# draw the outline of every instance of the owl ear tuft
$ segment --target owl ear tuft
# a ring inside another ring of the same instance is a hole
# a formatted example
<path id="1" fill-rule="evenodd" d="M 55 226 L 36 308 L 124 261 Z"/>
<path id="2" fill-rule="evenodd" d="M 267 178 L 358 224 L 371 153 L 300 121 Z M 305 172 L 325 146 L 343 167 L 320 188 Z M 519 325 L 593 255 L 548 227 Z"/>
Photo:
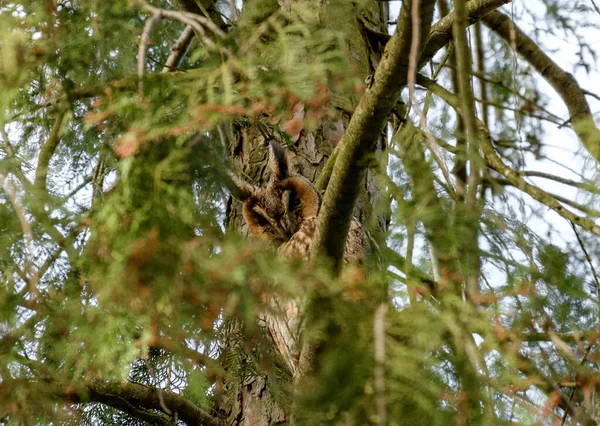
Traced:
<path id="1" fill-rule="evenodd" d="M 307 179 L 301 176 L 295 176 L 283 180 L 279 185 L 280 188 L 284 190 L 290 190 L 301 202 L 300 210 L 301 210 L 302 219 L 305 220 L 310 217 L 317 216 L 319 212 L 321 203 L 321 195 L 311 182 Z"/>
<path id="2" fill-rule="evenodd" d="M 269 143 L 269 167 L 274 175 L 279 180 L 283 180 L 289 176 L 289 165 L 287 157 L 285 152 L 282 146 L 275 140 L 271 140 Z"/>
<path id="3" fill-rule="evenodd" d="M 232 173 L 229 173 L 229 175 L 226 179 L 226 187 L 230 192 L 233 197 L 241 201 L 245 201 L 256 194 L 256 188 L 252 185 L 245 181 L 241 179 Z"/>

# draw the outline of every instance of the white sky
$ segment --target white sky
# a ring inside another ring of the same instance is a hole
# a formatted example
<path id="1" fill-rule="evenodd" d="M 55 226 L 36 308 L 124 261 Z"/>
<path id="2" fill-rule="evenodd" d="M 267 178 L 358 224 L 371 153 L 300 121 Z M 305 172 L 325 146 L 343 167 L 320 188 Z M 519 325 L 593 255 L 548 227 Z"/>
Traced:
<path id="1" fill-rule="evenodd" d="M 544 149 L 544 153 L 562 164 L 591 178 L 594 170 L 584 170 L 584 166 L 580 159 L 576 157 L 575 153 L 582 149 L 581 144 L 573 132 L 567 127 L 558 130 L 556 125 L 544 122 L 543 127 L 545 133 L 541 139 L 544 144 L 551 146 Z M 600 78 L 597 60 L 588 75 L 582 67 L 576 69 L 575 65 L 578 59 L 575 51 L 576 41 L 572 40 L 565 41 L 549 35 L 547 40 L 542 40 L 544 51 L 563 69 L 573 74 L 582 88 L 598 93 Z M 567 221 L 553 212 L 548 211 L 543 220 L 528 220 L 528 226 L 542 235 L 548 230 L 548 222 L 556 230 L 565 241 L 573 242 L 575 237 L 571 228 Z M 569 115 L 566 107 L 561 99 L 546 81 L 540 77 L 539 82 L 540 92 L 549 98 L 550 102 L 547 109 L 558 116 L 566 120 Z M 575 200 L 578 192 L 575 188 L 544 179 L 538 178 L 531 178 L 531 182 L 545 190 Z M 535 170 L 560 175 L 567 178 L 579 181 L 579 177 L 554 163 L 546 160 L 538 161 L 528 161 L 527 166 L 528 170 Z M 541 0 L 533 1 L 529 0 L 527 4 L 528 11 L 532 11 L 537 15 L 535 19 L 544 19 L 546 8 Z M 600 46 L 600 31 L 590 28 L 581 30 L 590 46 Z M 530 17 L 526 15 L 524 19 L 517 19 L 517 25 L 527 34 L 533 37 L 533 28 Z M 499 9 L 520 18 L 522 9 L 520 2 L 514 1 L 512 5 L 508 5 Z M 595 118 L 600 110 L 600 101 L 587 95 L 587 100 Z M 401 5 L 401 1 L 391 1 L 390 6 L 391 21 L 397 18 Z M 600 23 L 600 15 L 596 14 L 587 18 L 595 23 Z M 554 241 L 555 244 L 562 245 L 560 241 Z M 522 195 L 525 200 L 529 199 L 527 195 Z M 551 46 L 552 51 L 547 47 Z"/>

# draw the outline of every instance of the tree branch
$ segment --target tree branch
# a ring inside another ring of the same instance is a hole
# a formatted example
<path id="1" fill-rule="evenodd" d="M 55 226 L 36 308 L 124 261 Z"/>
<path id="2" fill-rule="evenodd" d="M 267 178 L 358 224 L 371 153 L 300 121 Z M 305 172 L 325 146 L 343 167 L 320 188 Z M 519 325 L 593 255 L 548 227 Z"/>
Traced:
<path id="1" fill-rule="evenodd" d="M 476 116 L 473 92 L 471 88 L 471 55 L 466 33 L 467 23 L 465 0 L 453 0 L 455 8 L 455 17 L 453 25 L 453 30 L 456 49 L 456 62 L 458 66 L 458 79 L 463 111 L 463 119 L 465 124 L 467 144 L 467 158 L 470 164 L 464 205 L 457 205 L 458 210 L 462 210 L 462 214 L 458 218 L 462 223 L 465 235 L 461 242 L 462 249 L 467 253 L 466 269 L 468 294 L 474 295 L 479 292 L 480 260 L 478 241 L 480 216 L 481 208 L 477 198 L 480 179 L 479 137 L 476 122 Z"/>
<path id="2" fill-rule="evenodd" d="M 66 112 L 65 110 L 59 111 L 47 141 L 43 145 L 40 151 L 38 163 L 35 176 L 35 187 L 40 190 L 46 190 L 46 179 L 48 171 L 49 163 L 58 146 L 60 139 L 60 131 Z"/>
<path id="3" fill-rule="evenodd" d="M 522 176 L 529 177 L 537 177 L 555 181 L 563 184 L 571 186 L 576 187 L 585 191 L 596 194 L 600 194 L 600 189 L 595 186 L 592 182 L 579 182 L 564 178 L 560 176 L 538 171 L 521 171 L 517 172 Z"/>
<path id="4" fill-rule="evenodd" d="M 389 115 L 398 100 L 399 91 L 406 85 L 408 70 L 412 31 L 411 12 L 412 1 L 404 1 L 398 20 L 398 29 L 387 44 L 381 61 L 375 73 L 372 86 L 363 94 L 340 143 L 340 148 L 324 198 L 319 217 L 316 233 L 311 250 L 311 259 L 329 258 L 333 260 L 335 268 L 339 268 L 342 262 L 346 239 L 349 229 L 351 218 L 369 160 L 368 158 L 375 148 L 375 143 L 385 126 Z M 421 1 L 419 12 L 420 34 L 429 34 L 435 3 L 434 0 Z M 424 42 L 421 38 L 419 45 L 419 53 Z"/>
<path id="5" fill-rule="evenodd" d="M 73 403 L 80 403 L 99 402 L 118 409 L 139 418 L 139 415 L 152 416 L 156 419 L 156 414 L 143 412 L 140 408 L 159 411 L 166 414 L 178 413 L 178 419 L 191 426 L 221 426 L 222 422 L 180 395 L 170 391 L 140 384 L 128 382 L 121 383 L 111 382 L 94 382 L 74 393 L 63 390 L 56 391 L 59 396 Z M 166 413 L 165 408 L 172 412 Z"/>
<path id="6" fill-rule="evenodd" d="M 206 367 L 208 375 L 213 376 L 224 376 L 226 373 L 220 363 L 212 358 L 186 346 L 184 342 L 177 342 L 168 338 L 164 338 L 158 340 L 149 346 L 153 348 L 159 348 L 188 359 L 197 365 L 201 365 Z"/>
<path id="7" fill-rule="evenodd" d="M 585 97 L 585 93 L 571 74 L 562 69 L 547 55 L 542 51 L 540 47 L 519 28 L 515 24 L 509 17 L 498 11 L 494 11 L 483 17 L 483 23 L 512 46 L 514 45 L 517 52 L 532 66 L 536 69 L 561 97 L 568 109 L 573 129 L 587 150 L 596 161 L 600 162 L 600 131 L 595 124 L 588 104 Z"/>
<path id="8" fill-rule="evenodd" d="M 187 51 L 192 41 L 194 36 L 194 32 L 192 26 L 188 24 L 176 42 L 171 49 L 169 56 L 162 70 L 163 73 L 172 71 L 176 70 L 183 57 Z"/>
<path id="9" fill-rule="evenodd" d="M 550 194 L 535 186 L 526 182 L 518 172 L 506 165 L 496 153 L 491 141 L 488 129 L 478 120 L 479 131 L 481 136 L 480 140 L 481 148 L 489 166 L 507 178 L 510 183 L 560 215 L 572 223 L 577 225 L 597 235 L 600 235 L 600 226 L 596 224 L 590 219 L 577 215 L 564 207 L 554 198 Z M 461 106 L 461 102 L 459 98 L 425 76 L 418 75 L 418 83 L 434 93 L 454 108 L 458 113 L 462 113 Z"/>
<path id="10" fill-rule="evenodd" d="M 429 33 L 429 37 L 424 47 L 420 57 L 418 69 L 420 69 L 444 46 L 453 38 L 452 31 L 455 15 L 453 11 L 433 25 Z M 465 13 L 467 21 L 467 27 L 480 20 L 489 13 L 494 10 L 503 5 L 511 2 L 511 0 L 482 0 L 480 1 L 468 1 L 465 5 Z"/>

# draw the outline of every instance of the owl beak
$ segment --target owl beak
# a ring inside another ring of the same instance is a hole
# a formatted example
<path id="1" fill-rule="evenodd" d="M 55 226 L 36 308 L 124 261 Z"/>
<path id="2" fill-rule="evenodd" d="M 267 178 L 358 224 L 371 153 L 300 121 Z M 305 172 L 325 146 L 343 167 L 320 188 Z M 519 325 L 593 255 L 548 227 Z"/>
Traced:
<path id="1" fill-rule="evenodd" d="M 289 221 L 287 220 L 287 216 L 286 216 L 279 221 L 279 225 L 277 229 L 280 231 L 280 237 L 281 237 L 283 241 L 287 241 L 291 238 L 292 234 L 290 231 Z"/>

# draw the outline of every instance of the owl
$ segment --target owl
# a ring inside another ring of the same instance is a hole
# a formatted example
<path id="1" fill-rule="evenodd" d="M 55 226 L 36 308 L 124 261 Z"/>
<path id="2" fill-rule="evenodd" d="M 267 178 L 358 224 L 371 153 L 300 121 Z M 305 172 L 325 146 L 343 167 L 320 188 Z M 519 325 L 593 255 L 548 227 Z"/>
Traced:
<path id="1" fill-rule="evenodd" d="M 288 159 L 284 150 L 276 141 L 270 141 L 268 163 L 271 174 L 270 180 L 264 188 L 254 186 L 239 179 L 235 179 L 237 187 L 235 194 L 243 203 L 242 214 L 247 225 L 250 237 L 267 243 L 278 251 L 278 255 L 283 258 L 308 259 L 312 240 L 316 230 L 318 216 L 321 204 L 321 195 L 314 185 L 305 177 L 291 173 Z M 274 342 L 292 374 L 296 373 L 300 349 L 299 337 L 303 327 L 303 316 L 301 311 L 302 301 L 296 300 L 285 300 L 274 295 L 271 301 L 272 311 L 265 315 L 265 322 L 269 336 Z M 359 263 L 363 261 L 368 243 L 367 234 L 358 220 L 353 219 L 346 244 L 344 259 L 346 263 Z"/>
<path id="2" fill-rule="evenodd" d="M 237 189 L 236 197 L 243 201 L 242 215 L 248 227 L 249 234 L 252 238 L 264 241 L 276 249 L 281 257 L 307 259 L 314 234 L 316 229 L 317 219 L 321 204 L 321 195 L 314 185 L 304 176 L 291 174 L 289 163 L 284 149 L 273 139 L 269 144 L 269 166 L 271 177 L 267 185 L 263 188 L 251 185 L 236 178 Z M 344 260 L 349 263 L 359 263 L 363 261 L 367 244 L 367 234 L 358 220 L 353 219 L 351 225 L 346 246 Z"/>

